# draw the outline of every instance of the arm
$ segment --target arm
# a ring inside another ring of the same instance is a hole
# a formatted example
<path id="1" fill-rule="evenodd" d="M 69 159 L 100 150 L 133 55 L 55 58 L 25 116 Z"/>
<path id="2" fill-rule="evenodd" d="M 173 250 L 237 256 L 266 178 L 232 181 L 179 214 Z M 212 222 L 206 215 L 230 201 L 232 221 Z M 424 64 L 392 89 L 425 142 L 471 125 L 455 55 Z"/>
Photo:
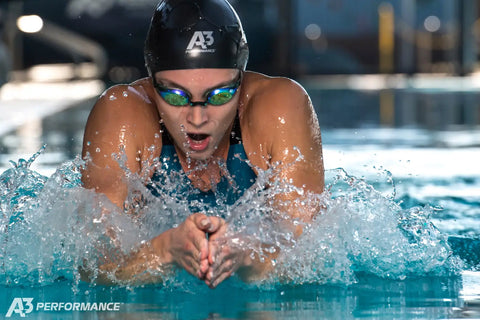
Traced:
<path id="1" fill-rule="evenodd" d="M 301 200 L 307 200 L 309 192 L 319 194 L 323 192 L 324 186 L 324 172 L 320 131 L 318 121 L 309 97 L 305 91 L 295 82 L 285 79 L 274 79 L 275 84 L 265 89 L 257 98 L 255 114 L 246 121 L 252 125 L 247 138 L 255 142 L 255 146 L 262 146 L 252 151 L 270 162 L 258 166 L 265 170 L 271 167 L 275 167 L 277 171 L 273 178 L 288 182 L 304 191 L 299 193 L 294 191 L 287 193 L 277 192 L 272 204 L 271 209 L 279 213 L 274 216 L 281 218 L 279 222 L 286 232 L 292 232 L 296 238 L 301 235 L 303 231 L 300 224 L 294 225 L 295 220 L 308 224 L 320 210 L 320 204 Z M 277 258 L 280 251 L 278 246 L 275 251 L 269 250 L 262 250 L 262 260 L 255 251 L 244 249 L 252 246 L 248 242 L 253 242 L 253 246 L 267 249 L 272 247 L 270 245 L 255 243 L 256 239 L 242 239 L 247 242 L 241 250 L 240 246 L 225 245 L 224 238 L 226 227 L 221 231 L 210 236 L 210 253 L 209 258 L 212 266 L 207 273 L 206 283 L 213 288 L 235 271 L 246 281 L 255 280 L 263 278 L 273 269 L 272 261 Z M 214 244 L 216 239 L 220 245 Z M 254 259 L 250 258 L 253 251 Z M 263 163 L 257 159 L 256 163 Z M 276 181 L 271 182 L 272 187 Z"/>
<path id="2" fill-rule="evenodd" d="M 117 86 L 108 90 L 98 101 L 91 112 L 86 127 L 82 154 L 87 163 L 81 177 L 84 187 L 104 194 L 123 211 L 128 189 L 125 169 L 132 173 L 142 174 L 151 167 L 153 159 L 158 158 L 161 147 L 161 137 L 157 134 L 160 130 L 158 112 L 153 104 L 139 86 Z M 173 264 L 179 265 L 196 276 L 203 277 L 207 267 L 207 253 L 206 232 L 211 226 L 209 220 L 204 215 L 192 215 L 176 228 L 170 229 L 152 239 L 127 256 L 112 261 L 111 256 L 107 252 L 105 261 L 98 261 L 100 274 L 95 280 L 101 282 L 123 281 L 134 282 L 155 282 L 161 280 L 161 275 Z M 126 160 L 122 166 L 111 156 L 115 153 L 124 155 Z"/>
<path id="3" fill-rule="evenodd" d="M 129 86 L 116 86 L 106 91 L 99 99 L 90 113 L 86 126 L 84 136 L 82 155 L 86 161 L 85 168 L 82 173 L 82 180 L 84 187 L 106 195 L 113 203 L 122 208 L 127 194 L 126 173 L 125 169 L 133 173 L 139 173 L 141 169 L 141 161 L 137 161 L 137 153 L 143 153 L 142 158 L 149 158 L 141 143 L 142 137 L 136 137 L 137 125 L 134 106 L 138 99 L 132 97 L 124 98 L 122 92 L 127 90 Z M 127 159 L 123 169 L 118 161 L 114 159 L 114 154 L 119 155 L 123 154 Z"/>
<path id="4" fill-rule="evenodd" d="M 106 284 L 118 283 L 139 284 L 161 282 L 165 274 L 168 273 L 173 265 L 178 265 L 196 277 L 203 279 L 208 268 L 207 252 L 208 248 L 206 233 L 217 228 L 214 221 L 202 214 L 198 213 L 190 216 L 181 224 L 175 228 L 169 229 L 145 243 L 137 250 L 119 260 L 113 261 L 106 257 L 105 262 L 98 265 L 98 271 L 93 279 L 91 270 L 81 270 L 83 279 L 95 280 L 97 283 Z"/>

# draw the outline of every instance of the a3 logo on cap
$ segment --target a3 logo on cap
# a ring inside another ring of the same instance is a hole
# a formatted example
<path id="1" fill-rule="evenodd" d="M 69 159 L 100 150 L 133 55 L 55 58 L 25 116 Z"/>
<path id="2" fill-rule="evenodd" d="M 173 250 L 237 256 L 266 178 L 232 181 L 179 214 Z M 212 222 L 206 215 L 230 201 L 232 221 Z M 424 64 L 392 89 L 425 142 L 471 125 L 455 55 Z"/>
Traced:
<path id="1" fill-rule="evenodd" d="M 213 35 L 213 31 L 195 31 L 186 49 L 186 53 L 208 52 L 212 53 L 215 52 L 215 49 L 209 49 L 214 43 L 215 41 Z"/>

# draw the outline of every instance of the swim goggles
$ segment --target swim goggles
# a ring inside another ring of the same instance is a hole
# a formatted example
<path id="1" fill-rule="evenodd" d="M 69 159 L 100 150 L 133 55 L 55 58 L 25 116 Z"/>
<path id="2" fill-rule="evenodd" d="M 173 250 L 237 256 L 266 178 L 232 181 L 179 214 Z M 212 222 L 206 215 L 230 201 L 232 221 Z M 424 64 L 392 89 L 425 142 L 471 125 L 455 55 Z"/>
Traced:
<path id="1" fill-rule="evenodd" d="M 241 81 L 241 73 L 240 73 L 237 80 L 231 85 L 211 90 L 205 94 L 207 99 L 204 101 L 191 101 L 191 96 L 189 93 L 179 89 L 174 89 L 166 87 L 158 83 L 154 77 L 152 77 L 154 86 L 159 95 L 163 98 L 164 101 L 173 106 L 185 106 L 187 105 L 194 106 L 198 105 L 203 106 L 211 105 L 215 106 L 219 106 L 227 103 L 232 100 L 240 85 Z"/>

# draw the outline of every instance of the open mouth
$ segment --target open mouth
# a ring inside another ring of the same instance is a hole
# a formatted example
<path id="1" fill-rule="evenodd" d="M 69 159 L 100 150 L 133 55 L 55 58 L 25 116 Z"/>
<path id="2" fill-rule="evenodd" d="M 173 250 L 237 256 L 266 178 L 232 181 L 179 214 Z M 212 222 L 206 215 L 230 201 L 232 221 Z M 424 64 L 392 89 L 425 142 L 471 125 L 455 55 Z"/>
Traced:
<path id="1" fill-rule="evenodd" d="M 187 135 L 191 140 L 196 141 L 201 141 L 206 139 L 209 135 L 205 134 L 196 134 L 188 133 Z"/>
<path id="2" fill-rule="evenodd" d="M 187 141 L 189 145 L 189 148 L 193 151 L 197 151 L 197 152 L 205 150 L 208 146 L 210 139 L 210 135 L 206 134 L 201 134 L 187 133 Z"/>

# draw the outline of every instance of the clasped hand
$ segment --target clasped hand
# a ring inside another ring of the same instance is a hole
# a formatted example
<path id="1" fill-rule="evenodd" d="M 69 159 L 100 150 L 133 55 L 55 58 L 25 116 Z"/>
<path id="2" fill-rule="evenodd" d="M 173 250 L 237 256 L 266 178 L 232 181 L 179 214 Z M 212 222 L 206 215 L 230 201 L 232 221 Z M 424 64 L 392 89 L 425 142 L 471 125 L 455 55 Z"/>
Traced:
<path id="1" fill-rule="evenodd" d="M 217 217 L 208 217 L 203 214 L 197 213 L 191 215 L 181 224 L 176 228 L 172 230 L 170 244 L 170 253 L 173 261 L 188 272 L 193 275 L 204 281 L 209 287 L 214 288 L 234 273 L 237 269 L 250 263 L 247 249 L 231 245 L 225 235 L 228 226 L 224 219 Z"/>

